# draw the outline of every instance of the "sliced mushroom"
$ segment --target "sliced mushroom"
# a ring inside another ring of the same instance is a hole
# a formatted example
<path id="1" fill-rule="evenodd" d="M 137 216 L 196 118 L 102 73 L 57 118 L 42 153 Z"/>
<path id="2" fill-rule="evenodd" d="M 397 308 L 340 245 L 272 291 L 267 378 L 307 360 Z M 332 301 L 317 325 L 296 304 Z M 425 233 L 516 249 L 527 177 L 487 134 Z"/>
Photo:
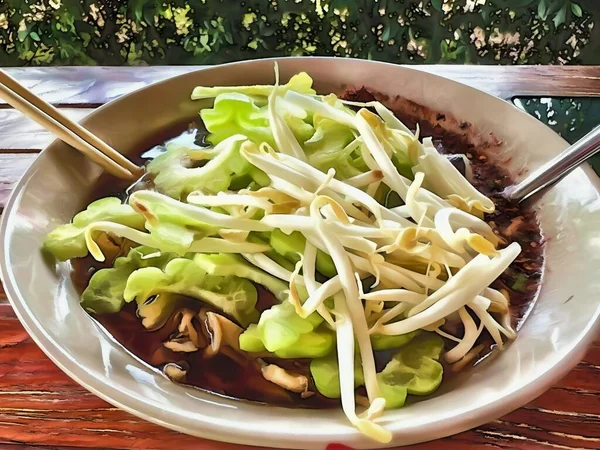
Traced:
<path id="1" fill-rule="evenodd" d="M 162 293 L 149 297 L 143 304 L 139 306 L 137 311 L 138 317 L 142 319 L 142 324 L 147 330 L 152 331 L 165 328 L 172 330 L 176 330 L 180 323 L 182 315 L 181 311 L 177 309 L 181 307 L 181 299 L 168 293 Z"/>
<path id="2" fill-rule="evenodd" d="M 187 369 L 177 364 L 173 363 L 167 363 L 163 368 L 163 372 L 170 380 L 174 382 L 183 383 L 186 381 Z"/>
<path id="3" fill-rule="evenodd" d="M 261 367 L 262 374 L 265 379 L 287 390 L 298 393 L 302 393 L 308 390 L 308 380 L 306 376 L 298 374 L 291 373 L 274 364 L 268 364 Z"/>
<path id="4" fill-rule="evenodd" d="M 179 333 L 186 334 L 188 327 L 191 323 L 194 316 L 194 312 L 188 309 L 183 309 L 176 314 L 180 322 L 178 328 Z"/>
<path id="5" fill-rule="evenodd" d="M 300 396 L 302 399 L 306 399 L 311 397 L 315 395 L 315 392 L 313 391 L 307 391 L 309 390 L 302 392 Z"/>
<path id="6" fill-rule="evenodd" d="M 191 341 L 196 347 L 201 348 L 207 345 L 205 338 L 195 327 L 194 322 L 197 316 L 195 312 L 188 309 L 182 311 L 181 321 L 178 328 L 179 332 L 183 335 L 188 336 Z"/>
<path id="7" fill-rule="evenodd" d="M 182 352 L 189 353 L 197 351 L 198 349 L 190 339 L 189 337 L 185 336 L 180 336 L 182 337 L 177 337 L 168 341 L 162 344 L 167 348 L 175 352 Z"/>
<path id="8" fill-rule="evenodd" d="M 207 357 L 211 357 L 218 353 L 222 345 L 229 346 L 235 350 L 239 350 L 239 337 L 243 330 L 243 329 L 228 319 L 218 314 L 211 312 L 206 312 L 206 325 L 211 337 L 211 344 L 205 348 L 204 355 Z"/>

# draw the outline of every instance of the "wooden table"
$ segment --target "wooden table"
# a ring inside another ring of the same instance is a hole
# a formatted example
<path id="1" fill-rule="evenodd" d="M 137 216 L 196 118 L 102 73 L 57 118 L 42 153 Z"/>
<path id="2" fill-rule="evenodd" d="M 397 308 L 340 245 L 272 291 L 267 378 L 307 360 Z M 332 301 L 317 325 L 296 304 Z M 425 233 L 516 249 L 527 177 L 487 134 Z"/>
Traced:
<path id="1" fill-rule="evenodd" d="M 0 284 L 0 448 L 12 449 L 42 446 L 61 448 L 87 447 L 91 448 L 198 449 L 236 450 L 244 447 L 197 439 L 153 425 L 111 406 L 79 386 L 56 367 L 31 340 L 14 315 Z M 600 336 L 583 361 L 559 383 L 539 398 L 511 414 L 470 431 L 443 440 L 410 447 L 414 449 L 464 450 L 485 448 L 508 449 L 600 449 Z M 101 104 L 153 82 L 194 69 L 190 67 L 169 67 L 145 68 L 26 68 L 8 70 L 12 75 L 73 118 L 80 119 Z M 545 96 L 600 96 L 600 67 L 557 67 L 427 66 L 422 69 L 480 88 L 503 98 L 519 95 Z M 0 213 L 14 184 L 35 158 L 37 153 L 53 140 L 49 134 L 0 102 Z"/>

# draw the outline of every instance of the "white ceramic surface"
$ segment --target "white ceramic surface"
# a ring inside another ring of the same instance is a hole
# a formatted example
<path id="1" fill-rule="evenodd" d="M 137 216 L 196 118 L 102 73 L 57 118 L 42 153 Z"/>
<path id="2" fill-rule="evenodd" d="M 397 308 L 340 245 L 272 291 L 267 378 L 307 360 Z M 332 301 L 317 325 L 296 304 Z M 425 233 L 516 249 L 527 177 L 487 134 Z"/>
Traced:
<path id="1" fill-rule="evenodd" d="M 99 170 L 70 148 L 57 141 L 42 153 L 19 183 L 4 212 L 1 231 L 1 276 L 11 303 L 28 332 L 49 357 L 72 378 L 107 401 L 138 416 L 176 430 L 213 439 L 255 445 L 323 450 L 328 442 L 344 443 L 355 448 L 373 448 L 379 445 L 359 435 L 348 423 L 341 411 L 312 411 L 271 407 L 229 400 L 202 391 L 175 385 L 125 351 L 78 307 L 78 297 L 66 274 L 69 267 L 63 264 L 56 267 L 43 259 L 39 249 L 45 234 L 57 225 L 68 221 L 85 203 L 86 196 L 99 176 Z M 386 414 L 382 422 L 394 432 L 392 445 L 409 444 L 453 434 L 492 420 L 530 401 L 552 385 L 581 359 L 587 345 L 598 335 L 600 308 L 600 198 L 597 178 L 587 166 L 576 170 L 536 203 L 544 234 L 548 237 L 547 263 L 541 296 L 521 330 L 518 339 L 503 352 L 443 386 L 435 396 Z M 298 58 L 278 60 L 283 80 L 304 69 L 315 79 L 318 92 L 340 91 L 342 86 L 368 86 L 383 93 L 402 96 L 472 123 L 483 135 L 492 132 L 504 141 L 503 157 L 510 156 L 515 169 L 534 168 L 567 146 L 565 141 L 539 122 L 505 102 L 466 86 L 416 70 L 387 64 L 346 59 Z M 124 153 L 134 153 L 152 136 L 196 115 L 201 105 L 188 99 L 194 85 L 273 83 L 273 60 L 262 60 L 214 67 L 167 80 L 111 102 L 86 118 L 83 123 Z"/>

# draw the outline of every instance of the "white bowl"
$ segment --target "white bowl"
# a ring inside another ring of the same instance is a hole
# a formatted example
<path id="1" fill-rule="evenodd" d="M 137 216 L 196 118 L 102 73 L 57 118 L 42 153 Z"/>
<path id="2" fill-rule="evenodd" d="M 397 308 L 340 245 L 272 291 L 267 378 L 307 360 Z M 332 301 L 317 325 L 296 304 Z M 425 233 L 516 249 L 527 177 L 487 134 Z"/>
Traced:
<path id="1" fill-rule="evenodd" d="M 198 390 L 176 385 L 123 349 L 78 306 L 78 296 L 67 274 L 69 266 L 49 264 L 38 251 L 45 235 L 58 224 L 68 222 L 85 204 L 101 170 L 61 142 L 55 142 L 42 153 L 20 181 L 5 210 L 1 230 L 1 274 L 7 294 L 21 322 L 39 346 L 64 371 L 83 386 L 109 402 L 147 420 L 186 433 L 212 439 L 245 444 L 304 449 L 324 449 L 328 443 L 341 443 L 357 448 L 374 448 L 380 445 L 358 434 L 340 410 L 310 410 L 281 408 L 230 400 Z M 535 204 L 544 235 L 548 238 L 546 267 L 540 296 L 515 341 L 504 352 L 447 382 L 436 395 L 387 414 L 382 421 L 394 434 L 392 445 L 410 444 L 450 435 L 490 421 L 532 400 L 563 376 L 581 359 L 588 344 L 598 335 L 600 308 L 600 202 L 598 179 L 588 166 L 576 170 Z M 504 101 L 458 83 L 410 68 L 368 61 L 326 58 L 292 58 L 278 60 L 283 80 L 300 71 L 308 71 L 320 93 L 339 92 L 344 87 L 368 87 L 393 97 L 398 95 L 472 123 L 484 138 L 492 133 L 504 142 L 502 156 L 517 172 L 537 167 L 567 146 L 566 142 L 538 121 Z M 105 105 L 81 122 L 124 153 L 137 152 L 159 134 L 196 115 L 202 104 L 188 100 L 193 86 L 268 83 L 273 82 L 273 60 L 261 60 L 218 66 L 182 75 L 143 89 Z"/>

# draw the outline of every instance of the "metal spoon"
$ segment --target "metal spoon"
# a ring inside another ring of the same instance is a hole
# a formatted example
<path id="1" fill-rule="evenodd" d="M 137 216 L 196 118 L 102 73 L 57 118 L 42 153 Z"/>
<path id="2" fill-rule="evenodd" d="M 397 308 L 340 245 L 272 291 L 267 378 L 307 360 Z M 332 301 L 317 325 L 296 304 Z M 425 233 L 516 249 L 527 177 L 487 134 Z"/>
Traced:
<path id="1" fill-rule="evenodd" d="M 514 200 L 521 201 L 552 186 L 578 166 L 594 155 L 600 152 L 600 126 L 596 126 L 593 130 L 555 157 L 534 171 L 519 183 L 506 189 L 504 193 L 507 198 Z"/>

